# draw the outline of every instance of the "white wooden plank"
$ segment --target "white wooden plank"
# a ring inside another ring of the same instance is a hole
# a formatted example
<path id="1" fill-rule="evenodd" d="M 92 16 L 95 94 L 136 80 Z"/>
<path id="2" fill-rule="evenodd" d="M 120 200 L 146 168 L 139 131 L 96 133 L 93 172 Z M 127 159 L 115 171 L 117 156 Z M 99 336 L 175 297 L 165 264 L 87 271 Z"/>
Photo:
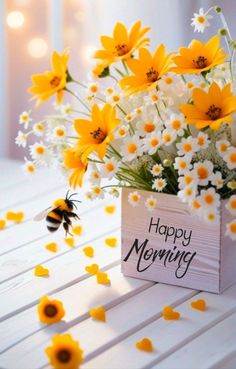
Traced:
<path id="1" fill-rule="evenodd" d="M 71 251 L 58 258 L 51 260 L 44 264 L 51 272 L 50 277 L 46 278 L 37 278 L 34 276 L 33 269 L 13 279 L 0 285 L 0 299 L 1 303 L 0 308 L 0 321 L 5 319 L 35 304 L 42 295 L 52 293 L 64 288 L 68 285 L 75 283 L 82 279 L 89 277 L 85 272 L 85 267 L 86 265 L 98 262 L 98 264 L 105 266 L 119 260 L 120 254 L 120 247 L 110 248 L 104 245 L 103 237 L 93 243 L 96 255 L 96 257 L 88 260 L 83 253 L 82 248 L 71 249 Z M 114 236 L 119 238 L 119 232 L 115 232 Z"/>
<path id="2" fill-rule="evenodd" d="M 104 324 L 95 322 L 90 318 L 75 325 L 67 331 L 76 339 L 80 341 L 85 354 L 85 361 L 91 358 L 120 341 L 131 334 L 140 329 L 152 321 L 160 317 L 162 308 L 166 303 L 178 304 L 197 293 L 197 291 L 171 286 L 166 286 L 161 284 L 157 284 L 133 296 L 108 310 L 106 314 L 108 322 Z M 42 331 L 37 333 L 37 337 L 30 337 L 30 342 L 34 344 L 30 351 L 24 352 L 23 347 L 29 344 L 23 341 L 21 345 L 22 349 L 15 347 L 7 353 L 7 358 L 17 354 L 19 359 L 18 366 L 25 367 L 27 363 L 31 363 L 32 369 L 47 365 L 47 358 L 42 353 L 45 346 L 49 345 L 50 339 L 47 334 L 47 342 L 41 341 L 39 337 L 47 333 Z M 103 300 L 105 296 L 101 296 L 100 300 L 96 301 L 96 305 L 104 304 Z M 88 307 L 93 307 L 93 301 L 91 301 Z M 35 358 L 37 358 L 37 363 L 35 364 Z M 41 343 L 39 346 L 39 340 Z"/>
<path id="3" fill-rule="evenodd" d="M 17 351 L 22 358 L 26 355 L 25 347 L 33 352 L 36 348 L 49 340 L 52 332 L 60 331 L 64 331 L 72 325 L 82 321 L 88 317 L 88 310 L 95 305 L 100 304 L 104 304 L 108 308 L 117 304 L 127 298 L 153 285 L 154 283 L 125 277 L 120 272 L 120 265 L 108 270 L 111 281 L 111 286 L 98 285 L 94 276 L 73 285 L 57 293 L 53 294 L 53 297 L 63 301 L 66 312 L 65 321 L 53 325 L 49 327 L 41 324 L 38 319 L 36 311 L 36 307 L 31 308 L 23 312 L 1 324 L 1 351 L 7 349 L 23 339 L 25 339 L 0 357 L 7 363 L 13 352 Z M 8 366 L 12 369 L 15 364 L 11 361 Z M 33 369 L 33 361 L 29 368 Z M 1 367 L 4 363 L 0 361 Z M 26 366 L 22 364 L 22 369 Z"/>
<path id="4" fill-rule="evenodd" d="M 0 159 L 0 189 L 3 190 L 9 187 L 25 181 L 27 180 L 26 176 L 23 173 L 21 168 L 22 162 L 14 160 L 8 159 Z"/>
<path id="5" fill-rule="evenodd" d="M 129 337 L 105 352 L 84 364 L 81 368 L 86 369 L 107 369 L 119 367 L 120 368 L 146 369 L 156 364 L 177 350 L 182 346 L 202 333 L 206 331 L 225 318 L 236 311 L 236 284 L 221 295 L 217 295 L 208 293 L 200 293 L 197 298 L 203 298 L 208 302 L 209 308 L 203 314 L 189 307 L 189 301 L 180 305 L 177 310 L 181 313 L 182 319 L 175 321 L 166 321 L 162 318 L 150 324 L 133 335 Z M 135 343 L 144 337 L 148 337 L 152 340 L 155 348 L 154 352 L 148 354 L 140 351 L 135 348 Z"/>
<path id="6" fill-rule="evenodd" d="M 15 225 L 13 229 L 11 226 L 6 228 L 0 232 L 0 256 L 10 251 L 20 247 L 33 241 L 38 240 L 44 237 L 46 243 L 49 233 L 46 227 L 45 221 L 39 222 L 32 221 L 33 216 L 39 212 L 50 206 L 53 201 L 58 198 L 58 195 L 65 197 L 65 190 L 61 189 L 56 191 L 54 197 L 54 192 L 37 198 L 28 202 L 20 209 L 25 212 L 27 221 L 17 225 Z M 83 214 L 88 212 L 92 209 L 100 207 L 102 218 L 99 217 L 100 221 L 104 220 L 104 222 L 109 221 L 108 219 L 113 219 L 115 223 L 120 215 L 120 208 L 118 208 L 120 203 L 119 199 L 106 200 L 93 202 L 85 198 L 85 194 L 81 192 L 78 197 L 83 202 L 78 207 L 78 213 L 83 221 Z M 109 218 L 104 212 L 104 205 L 109 203 L 115 204 L 117 206 L 117 210 L 115 214 Z M 59 237 L 63 238 L 63 232 L 62 230 Z M 91 228 L 92 221 L 88 227 L 88 231 Z M 101 227 L 101 222 L 99 224 Z M 11 230 L 14 229 L 14 232 Z M 102 233 L 102 226 L 101 231 Z"/>
<path id="7" fill-rule="evenodd" d="M 0 261 L 0 284 L 18 275 L 31 269 L 36 265 L 43 264 L 48 261 L 60 257 L 64 257 L 65 254 L 73 251 L 64 241 L 65 234 L 63 230 L 59 231 L 55 234 L 50 234 L 49 232 L 45 235 L 45 225 L 41 225 L 39 230 L 34 224 L 35 237 L 39 238 L 38 233 L 42 231 L 42 237 L 38 240 L 28 243 L 24 246 L 18 248 L 1 256 Z M 81 215 L 81 223 L 83 227 L 83 232 L 81 236 L 75 238 L 76 245 L 81 247 L 87 244 L 91 244 L 99 237 L 103 234 L 104 235 L 111 236 L 113 232 L 119 228 L 120 224 L 120 218 L 119 205 L 117 202 L 117 210 L 115 214 L 111 216 L 104 215 L 104 207 L 103 205 Z M 45 245 L 50 242 L 55 242 L 59 245 L 59 249 L 57 253 L 52 253 L 45 249 Z M 24 236 L 32 237 L 32 232 L 31 223 L 28 223 L 28 227 L 24 226 L 24 232 L 22 237 L 24 240 Z M 10 234 L 10 239 L 17 241 L 14 234 Z"/>
<path id="8" fill-rule="evenodd" d="M 208 369 L 235 369 L 236 367 L 236 354 L 233 353 L 227 357 L 223 358 L 223 360 L 219 362 L 215 365 Z"/>
<path id="9" fill-rule="evenodd" d="M 152 369 L 168 369 L 174 366 L 177 369 L 194 369 L 198 368 L 207 369 L 218 367 L 225 368 L 225 364 L 229 358 L 236 357 L 236 312 L 215 326 L 199 336 L 165 359 L 153 367 Z"/>

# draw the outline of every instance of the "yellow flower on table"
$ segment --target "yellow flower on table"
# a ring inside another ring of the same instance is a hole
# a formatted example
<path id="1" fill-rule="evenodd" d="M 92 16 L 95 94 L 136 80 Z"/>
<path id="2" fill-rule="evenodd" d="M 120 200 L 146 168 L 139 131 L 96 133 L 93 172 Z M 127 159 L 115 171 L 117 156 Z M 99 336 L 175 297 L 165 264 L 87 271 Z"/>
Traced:
<path id="1" fill-rule="evenodd" d="M 52 346 L 46 347 L 45 351 L 49 359 L 50 364 L 56 369 L 78 369 L 80 365 L 83 360 L 83 351 L 80 347 L 79 342 L 74 340 L 70 334 L 58 334 L 53 336 L 52 341 Z"/>
<path id="2" fill-rule="evenodd" d="M 41 322 L 47 324 L 51 324 L 55 323 L 59 321 L 64 317 L 65 313 L 62 302 L 58 300 L 54 299 L 50 299 L 46 296 L 42 297 L 38 306 L 38 315 Z"/>
<path id="3" fill-rule="evenodd" d="M 126 95 L 130 95 L 141 91 L 155 88 L 157 84 L 159 79 L 165 74 L 170 71 L 172 64 L 172 54 L 166 54 L 165 47 L 162 43 L 156 50 L 152 56 L 150 52 L 147 49 L 143 48 L 139 50 L 139 59 L 131 59 L 126 62 L 133 75 L 122 78 L 119 83 L 121 87 L 124 91 Z"/>
<path id="4" fill-rule="evenodd" d="M 37 74 L 32 76 L 31 79 L 33 84 L 34 85 L 27 90 L 34 95 L 33 99 L 37 99 L 37 105 L 46 101 L 50 97 L 56 93 L 57 99 L 57 103 L 61 103 L 63 97 L 65 86 L 66 86 L 68 73 L 67 72 L 67 67 L 69 58 L 69 54 L 66 50 L 60 56 L 55 50 L 52 55 L 51 61 L 51 65 L 52 69 L 42 74 Z"/>
<path id="5" fill-rule="evenodd" d="M 77 146 L 72 148 L 69 148 L 64 150 L 63 154 L 64 156 L 64 160 L 63 164 L 66 169 L 70 169 L 73 171 L 72 172 L 69 178 L 69 185 L 74 189 L 78 186 L 82 187 L 83 179 L 84 175 L 87 169 L 87 161 L 82 161 L 81 158 L 81 153 Z"/>
<path id="6" fill-rule="evenodd" d="M 101 108 L 96 104 L 93 105 L 91 113 L 91 120 L 83 119 L 76 119 L 74 122 L 74 126 L 79 136 L 77 145 L 79 150 L 83 153 L 81 157 L 83 162 L 92 152 L 97 152 L 100 159 L 103 159 L 105 155 L 107 145 L 112 141 L 113 137 L 113 132 L 119 124 L 121 120 L 116 117 L 116 108 L 107 103 Z"/>
<path id="7" fill-rule="evenodd" d="M 147 45 L 150 39 L 143 36 L 151 29 L 148 27 L 143 27 L 142 29 L 141 21 L 137 21 L 132 27 L 129 32 L 123 24 L 118 22 L 115 26 L 113 33 L 113 37 L 105 36 L 106 35 L 101 36 L 101 42 L 103 49 L 95 51 L 94 58 L 102 60 L 108 65 L 120 60 L 125 60 L 130 59 L 135 50 L 136 50 Z"/>
<path id="8" fill-rule="evenodd" d="M 190 43 L 189 47 L 181 47 L 179 50 L 179 54 L 173 57 L 173 61 L 177 65 L 172 68 L 172 71 L 178 74 L 196 74 L 207 71 L 216 66 L 225 62 L 227 55 L 220 47 L 220 39 L 218 35 L 215 35 L 205 44 L 198 40 L 194 40 Z"/>
<path id="9" fill-rule="evenodd" d="M 215 130 L 219 129 L 220 125 L 225 122 L 226 123 L 231 123 L 233 119 L 231 115 L 236 109 L 236 96 L 232 95 L 230 84 L 228 84 L 221 89 L 217 83 L 213 82 L 209 88 L 208 93 L 198 88 L 194 88 L 192 96 L 192 104 L 181 105 L 180 109 L 186 118 L 186 122 L 190 124 L 195 124 L 198 129 L 201 129 L 209 126 L 211 129 Z"/>

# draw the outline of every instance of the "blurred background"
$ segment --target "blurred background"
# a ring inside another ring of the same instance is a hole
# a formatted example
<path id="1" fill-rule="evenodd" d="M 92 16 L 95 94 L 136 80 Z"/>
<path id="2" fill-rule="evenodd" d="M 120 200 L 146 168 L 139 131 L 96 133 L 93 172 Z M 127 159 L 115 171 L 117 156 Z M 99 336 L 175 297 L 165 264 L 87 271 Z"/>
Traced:
<path id="1" fill-rule="evenodd" d="M 190 25 L 193 12 L 198 12 L 201 6 L 205 10 L 214 5 L 221 6 L 227 19 L 233 38 L 236 38 L 236 0 L 118 0 L 0 0 L 0 90 L 0 157 L 20 159 L 24 158 L 24 149 L 17 147 L 14 142 L 19 128 L 19 114 L 33 107 L 34 103 L 29 101 L 29 96 L 26 90 L 31 85 L 30 78 L 31 74 L 43 72 L 48 69 L 52 50 L 62 51 L 65 47 L 69 47 L 71 51 L 70 71 L 75 78 L 82 81 L 86 79 L 86 73 L 92 65 L 92 54 L 99 45 L 99 35 L 104 34 L 110 35 L 116 22 L 121 21 L 128 27 L 139 18 L 145 26 L 151 26 L 151 49 L 155 48 L 158 43 L 162 42 L 166 44 L 168 51 L 173 51 L 189 43 L 192 38 L 206 39 L 213 35 L 221 25 L 217 16 L 212 22 L 212 26 L 203 34 L 193 33 L 193 29 Z M 52 109 L 52 99 L 35 112 L 33 116 L 39 118 Z M 69 101 L 69 96 L 64 100 Z"/>

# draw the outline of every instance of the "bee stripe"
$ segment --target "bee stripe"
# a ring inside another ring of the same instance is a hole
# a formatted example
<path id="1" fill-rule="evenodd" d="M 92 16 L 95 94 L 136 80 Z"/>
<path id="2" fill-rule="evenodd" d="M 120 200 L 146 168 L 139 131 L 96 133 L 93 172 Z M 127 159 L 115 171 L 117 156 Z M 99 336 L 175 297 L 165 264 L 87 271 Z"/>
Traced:
<path id="1" fill-rule="evenodd" d="M 54 227 L 47 226 L 47 228 L 50 232 L 54 232 L 57 231 L 58 227 L 56 228 L 52 228 Z"/>
<path id="2" fill-rule="evenodd" d="M 56 211 L 56 209 L 48 213 L 47 218 L 50 218 L 50 220 L 56 220 L 60 222 L 61 222 L 62 219 L 61 212 L 60 213 Z"/>

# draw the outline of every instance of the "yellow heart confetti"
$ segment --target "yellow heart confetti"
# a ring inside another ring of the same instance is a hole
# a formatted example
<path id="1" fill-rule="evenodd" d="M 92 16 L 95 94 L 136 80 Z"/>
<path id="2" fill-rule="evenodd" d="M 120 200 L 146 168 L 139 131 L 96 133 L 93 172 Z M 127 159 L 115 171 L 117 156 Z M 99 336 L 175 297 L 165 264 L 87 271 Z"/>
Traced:
<path id="1" fill-rule="evenodd" d="M 105 244 L 110 247 L 112 247 L 112 248 L 117 246 L 117 238 L 113 237 L 114 238 L 106 238 L 105 240 Z"/>
<path id="2" fill-rule="evenodd" d="M 94 251 L 93 247 L 89 246 L 87 246 L 83 248 L 83 251 L 85 255 L 86 256 L 91 258 L 94 257 Z"/>
<path id="3" fill-rule="evenodd" d="M 106 205 L 104 209 L 107 214 L 114 214 L 116 210 L 116 206 L 114 205 Z"/>
<path id="4" fill-rule="evenodd" d="M 41 265 L 37 265 L 34 270 L 34 275 L 38 277 L 42 277 L 49 276 L 49 270 Z"/>
<path id="5" fill-rule="evenodd" d="M 4 229 L 6 225 L 6 221 L 4 219 L 0 219 L 0 230 Z"/>
<path id="6" fill-rule="evenodd" d="M 175 312 L 171 306 L 166 306 L 162 311 L 163 318 L 166 320 L 176 320 L 180 319 L 180 313 L 176 311 Z"/>
<path id="7" fill-rule="evenodd" d="M 14 221 L 17 223 L 21 223 L 24 219 L 24 213 L 22 212 L 17 212 L 16 214 L 15 212 L 15 217 Z"/>
<path id="8" fill-rule="evenodd" d="M 82 225 L 76 225 L 78 226 L 74 226 L 72 229 L 72 231 L 75 235 L 79 236 L 83 233 L 83 229 Z"/>
<path id="9" fill-rule="evenodd" d="M 152 352 L 153 350 L 153 346 L 152 341 L 148 338 L 143 338 L 143 339 L 135 343 L 136 348 L 142 351 L 148 352 Z"/>
<path id="10" fill-rule="evenodd" d="M 52 243 L 46 244 L 45 247 L 48 251 L 56 253 L 58 251 L 58 247 L 57 243 L 53 242 Z"/>
<path id="11" fill-rule="evenodd" d="M 206 301 L 203 299 L 199 299 L 191 302 L 191 307 L 200 311 L 205 311 L 207 308 Z"/>
<path id="12" fill-rule="evenodd" d="M 103 306 L 100 306 L 96 308 L 91 308 L 89 311 L 90 316 L 94 319 L 97 320 L 105 322 L 106 320 L 106 312 Z"/>
<path id="13" fill-rule="evenodd" d="M 76 246 L 75 245 L 75 240 L 72 236 L 71 238 L 64 238 L 65 243 L 69 246 L 72 247 Z"/>
<path id="14" fill-rule="evenodd" d="M 92 264 L 87 266 L 86 265 L 85 269 L 88 273 L 92 275 L 96 275 L 99 271 L 99 267 L 98 264 Z"/>
<path id="15" fill-rule="evenodd" d="M 97 278 L 97 283 L 100 284 L 109 284 L 111 283 L 109 278 L 107 274 L 108 273 L 102 272 L 98 272 L 96 276 Z"/>
<path id="16" fill-rule="evenodd" d="M 11 211 L 7 211 L 6 214 L 6 219 L 9 221 L 13 221 L 15 218 L 15 212 Z"/>

